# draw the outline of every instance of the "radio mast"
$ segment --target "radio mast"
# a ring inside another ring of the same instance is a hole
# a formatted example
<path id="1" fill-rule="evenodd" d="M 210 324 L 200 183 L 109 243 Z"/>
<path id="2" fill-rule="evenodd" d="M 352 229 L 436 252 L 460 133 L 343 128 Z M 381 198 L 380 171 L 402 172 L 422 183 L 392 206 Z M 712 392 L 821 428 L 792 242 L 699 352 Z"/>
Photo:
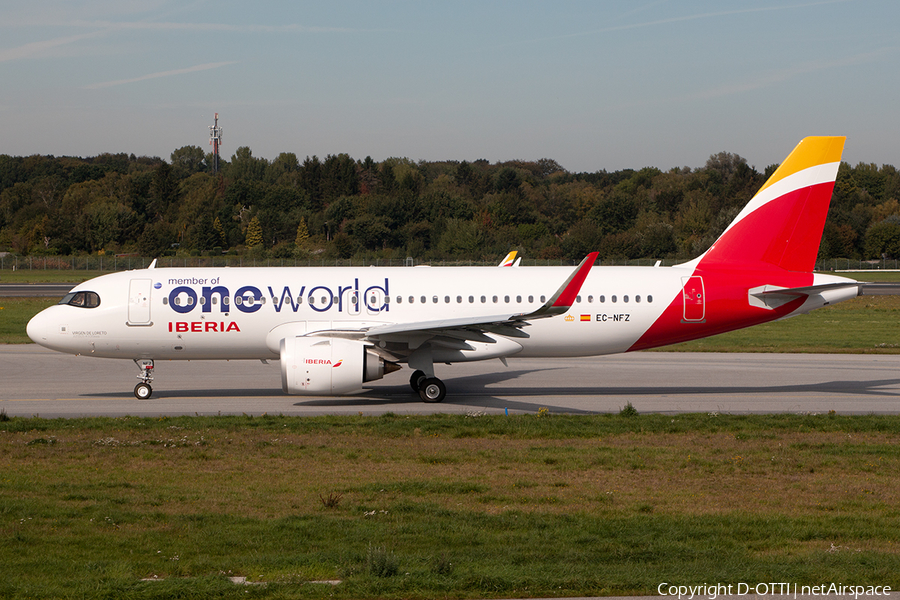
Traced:
<path id="1" fill-rule="evenodd" d="M 215 121 L 213 126 L 209 126 L 210 134 L 210 144 L 213 145 L 213 172 L 214 174 L 218 172 L 219 164 L 219 149 L 222 139 L 222 129 L 218 125 L 218 113 L 215 113 Z"/>

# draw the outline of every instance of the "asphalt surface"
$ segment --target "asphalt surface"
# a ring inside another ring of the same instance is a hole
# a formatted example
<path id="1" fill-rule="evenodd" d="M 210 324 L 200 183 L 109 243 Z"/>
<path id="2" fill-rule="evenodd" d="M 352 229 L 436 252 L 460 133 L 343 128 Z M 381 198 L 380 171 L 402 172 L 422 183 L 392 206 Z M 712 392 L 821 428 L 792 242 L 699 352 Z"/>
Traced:
<path id="1" fill-rule="evenodd" d="M 69 283 L 58 284 L 40 283 L 32 283 L 30 284 L 0 284 L 0 298 L 5 297 L 62 297 L 77 284 Z"/>
<path id="2" fill-rule="evenodd" d="M 291 415 L 413 413 L 533 413 L 544 407 L 554 413 L 590 414 L 618 411 L 629 402 L 639 411 L 671 414 L 687 412 L 756 413 L 819 413 L 833 410 L 842 414 L 894 414 L 900 411 L 900 355 L 731 354 L 646 352 L 602 357 L 567 359 L 510 359 L 508 369 L 498 361 L 437 366 L 437 375 L 447 384 L 448 396 L 441 404 L 423 403 L 408 387 L 408 368 L 371 383 L 362 394 L 339 397 L 308 397 L 283 395 L 278 361 L 266 365 L 256 361 L 157 361 L 151 399 L 139 401 L 133 395 L 138 369 L 131 361 L 70 356 L 31 345 L 0 346 L 0 407 L 10 415 L 45 417 L 210 414 L 287 414 Z"/>

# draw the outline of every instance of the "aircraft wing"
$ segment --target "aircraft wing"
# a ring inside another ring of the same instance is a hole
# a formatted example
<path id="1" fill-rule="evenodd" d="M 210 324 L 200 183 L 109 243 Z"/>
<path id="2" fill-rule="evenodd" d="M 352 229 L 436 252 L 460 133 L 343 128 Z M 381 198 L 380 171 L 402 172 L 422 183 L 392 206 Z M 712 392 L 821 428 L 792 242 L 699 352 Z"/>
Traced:
<path id="1" fill-rule="evenodd" d="M 538 309 L 529 313 L 508 313 L 485 316 L 478 316 L 374 326 L 365 332 L 365 338 L 372 341 L 400 341 L 408 338 L 416 341 L 417 345 L 434 336 L 444 336 L 491 343 L 496 340 L 483 334 L 490 332 L 513 337 L 528 337 L 519 330 L 531 320 L 551 317 L 567 312 L 575 300 L 598 255 L 595 251 L 587 256 L 548 300 Z"/>

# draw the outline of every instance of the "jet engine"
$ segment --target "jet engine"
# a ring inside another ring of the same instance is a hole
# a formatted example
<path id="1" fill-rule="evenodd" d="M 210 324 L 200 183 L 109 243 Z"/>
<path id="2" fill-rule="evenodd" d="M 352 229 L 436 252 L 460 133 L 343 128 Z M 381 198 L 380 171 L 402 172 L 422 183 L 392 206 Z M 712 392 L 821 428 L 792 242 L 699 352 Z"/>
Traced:
<path id="1" fill-rule="evenodd" d="M 338 338 L 316 337 L 288 337 L 280 341 L 280 356 L 283 392 L 294 395 L 339 395 L 359 390 L 363 383 L 380 379 L 386 374 L 401 369 L 398 364 L 386 361 L 369 346 L 359 341 Z"/>

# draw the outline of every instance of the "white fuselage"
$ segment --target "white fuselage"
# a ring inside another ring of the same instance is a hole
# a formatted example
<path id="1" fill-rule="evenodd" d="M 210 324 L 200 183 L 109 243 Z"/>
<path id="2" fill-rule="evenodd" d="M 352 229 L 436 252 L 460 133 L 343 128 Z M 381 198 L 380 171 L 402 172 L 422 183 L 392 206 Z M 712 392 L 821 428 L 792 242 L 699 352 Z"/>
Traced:
<path id="1" fill-rule="evenodd" d="M 174 268 L 121 272 L 100 277 L 73 288 L 97 293 L 101 303 L 94 309 L 59 304 L 46 310 L 29 324 L 29 335 L 40 344 L 59 351 L 114 358 L 195 359 L 278 359 L 278 342 L 268 335 L 278 327 L 296 336 L 322 330 L 358 330 L 377 325 L 532 312 L 572 273 L 569 267 L 490 268 L 484 267 L 421 267 L 373 268 Z M 523 356 L 580 356 L 624 352 L 656 321 L 665 308 L 681 295 L 683 277 L 691 275 L 691 268 L 597 267 L 590 273 L 568 314 L 535 321 L 523 330 L 529 337 L 517 338 Z"/>

